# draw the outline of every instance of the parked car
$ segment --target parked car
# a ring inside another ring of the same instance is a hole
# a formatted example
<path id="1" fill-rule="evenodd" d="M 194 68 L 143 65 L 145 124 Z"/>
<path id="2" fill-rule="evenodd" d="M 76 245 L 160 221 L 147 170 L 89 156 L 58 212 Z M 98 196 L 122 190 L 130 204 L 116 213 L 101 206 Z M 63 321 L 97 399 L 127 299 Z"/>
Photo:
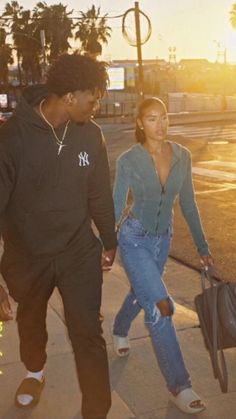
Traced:
<path id="1" fill-rule="evenodd" d="M 12 114 L 12 112 L 0 112 L 0 125 L 2 125 Z"/>

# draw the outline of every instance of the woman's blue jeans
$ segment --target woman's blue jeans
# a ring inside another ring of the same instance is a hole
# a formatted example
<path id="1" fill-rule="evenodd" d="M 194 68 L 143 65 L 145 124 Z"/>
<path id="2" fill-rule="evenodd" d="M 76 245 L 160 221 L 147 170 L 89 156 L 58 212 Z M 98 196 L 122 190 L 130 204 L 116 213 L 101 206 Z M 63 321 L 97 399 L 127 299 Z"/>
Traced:
<path id="1" fill-rule="evenodd" d="M 162 316 L 157 304 L 164 299 L 168 299 L 172 313 L 173 315 L 174 308 L 174 304 L 162 280 L 162 273 L 168 256 L 171 238 L 171 227 L 164 235 L 153 235 L 145 231 L 141 223 L 136 219 L 129 216 L 122 225 L 119 234 L 119 246 L 121 259 L 129 279 L 131 285 L 131 289 L 124 301 L 115 319 L 113 333 L 119 336 L 126 337 L 128 333 L 133 319 L 137 316 L 142 308 L 145 313 L 145 321 L 150 333 L 155 354 L 161 371 L 165 379 L 169 391 L 174 392 L 179 392 L 186 388 L 191 387 L 191 382 L 189 374 L 185 366 L 183 358 L 172 320 L 172 316 Z"/>

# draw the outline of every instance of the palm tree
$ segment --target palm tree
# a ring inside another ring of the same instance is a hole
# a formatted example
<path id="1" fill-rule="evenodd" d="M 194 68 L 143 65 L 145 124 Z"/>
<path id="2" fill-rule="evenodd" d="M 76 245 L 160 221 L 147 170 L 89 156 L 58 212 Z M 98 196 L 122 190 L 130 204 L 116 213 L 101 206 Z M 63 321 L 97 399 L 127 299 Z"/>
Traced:
<path id="1" fill-rule="evenodd" d="M 78 30 L 75 34 L 75 38 L 80 40 L 82 49 L 83 52 L 93 56 L 101 55 L 102 51 L 102 44 L 107 44 L 108 40 L 111 36 L 111 27 L 107 26 L 107 14 L 100 16 L 100 6 L 96 11 L 96 8 L 93 4 L 92 7 L 85 12 L 80 11 L 81 18 L 78 23 Z"/>
<path id="2" fill-rule="evenodd" d="M 9 44 L 6 43 L 6 36 L 7 36 L 6 32 L 4 28 L 0 28 L 0 81 L 3 85 L 7 85 L 8 83 L 8 66 L 9 64 L 13 64 L 12 50 Z"/>
<path id="3" fill-rule="evenodd" d="M 3 14 L 5 25 L 10 31 L 12 35 L 14 43 L 14 48 L 16 49 L 18 69 L 18 74 L 20 85 L 22 82 L 22 69 L 24 70 L 25 80 L 26 84 L 30 80 L 34 82 L 40 80 L 40 62 L 39 64 L 41 49 L 40 39 L 37 33 L 37 22 L 31 19 L 31 15 L 29 10 L 24 10 L 22 6 L 19 5 L 17 1 L 11 1 L 11 3 L 7 3 Z"/>
<path id="4" fill-rule="evenodd" d="M 5 6 L 4 14 L 3 12 L 2 17 L 4 17 L 4 21 L 3 25 L 10 30 L 11 35 L 12 33 L 14 43 L 14 47 L 16 50 L 17 61 L 18 71 L 18 77 L 20 85 L 22 84 L 22 78 L 20 62 L 21 57 L 20 44 L 19 34 L 20 32 L 20 15 L 22 10 L 23 10 L 22 6 L 19 5 L 17 1 L 11 1 L 11 3 L 7 3 Z"/>
<path id="5" fill-rule="evenodd" d="M 40 37 L 38 33 L 37 21 L 31 18 L 31 14 L 29 10 L 23 10 L 21 13 L 21 24 L 20 31 L 18 35 L 18 38 L 20 42 L 20 50 L 22 58 L 21 65 L 25 75 L 25 81 L 27 85 L 29 81 L 35 82 L 39 82 L 41 78 L 41 74 L 40 61 L 42 53 L 42 47 L 40 41 Z"/>
<path id="6" fill-rule="evenodd" d="M 49 63 L 56 57 L 63 52 L 67 52 L 70 47 L 68 40 L 72 35 L 73 24 L 72 20 L 69 16 L 71 15 L 72 11 L 67 12 L 67 7 L 60 3 L 49 6 L 44 2 L 38 2 L 34 9 L 33 17 L 38 20 L 38 30 L 44 30 L 45 34 L 46 48 L 49 52 L 48 57 L 47 56 Z"/>
<path id="7" fill-rule="evenodd" d="M 236 29 L 236 3 L 234 3 L 233 5 L 232 3 L 232 8 L 230 12 L 230 21 L 233 28 Z"/>

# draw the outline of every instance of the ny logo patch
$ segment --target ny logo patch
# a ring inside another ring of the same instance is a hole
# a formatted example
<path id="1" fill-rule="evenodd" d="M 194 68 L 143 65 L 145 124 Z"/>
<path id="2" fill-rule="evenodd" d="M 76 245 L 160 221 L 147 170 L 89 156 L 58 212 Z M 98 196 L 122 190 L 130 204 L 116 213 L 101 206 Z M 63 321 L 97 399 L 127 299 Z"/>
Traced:
<path id="1" fill-rule="evenodd" d="M 89 161 L 88 157 L 89 159 L 89 155 L 84 151 L 82 151 L 78 154 L 79 162 L 79 166 L 88 166 L 90 165 Z"/>

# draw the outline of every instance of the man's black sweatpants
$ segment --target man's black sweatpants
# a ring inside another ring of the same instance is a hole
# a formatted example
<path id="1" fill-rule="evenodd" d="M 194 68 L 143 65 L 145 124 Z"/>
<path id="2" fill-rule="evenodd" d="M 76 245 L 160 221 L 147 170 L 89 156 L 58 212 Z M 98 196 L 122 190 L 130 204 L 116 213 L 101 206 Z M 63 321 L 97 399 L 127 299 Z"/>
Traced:
<path id="1" fill-rule="evenodd" d="M 18 302 L 17 319 L 20 342 L 20 350 L 21 360 L 29 371 L 40 371 L 44 366 L 46 359 L 46 345 L 47 341 L 46 320 L 47 304 L 55 286 L 59 291 L 63 301 L 66 324 L 74 352 L 80 386 L 82 394 L 82 414 L 85 419 L 105 419 L 111 404 L 108 364 L 106 346 L 102 333 L 100 309 L 101 301 L 102 274 L 101 267 L 101 245 L 99 241 L 90 231 L 78 245 L 53 258 L 31 258 L 24 255 L 16 256 L 15 252 L 6 250 L 1 261 L 1 270 L 8 287 L 10 295 Z M 63 370 L 61 374 L 63 380 Z"/>

